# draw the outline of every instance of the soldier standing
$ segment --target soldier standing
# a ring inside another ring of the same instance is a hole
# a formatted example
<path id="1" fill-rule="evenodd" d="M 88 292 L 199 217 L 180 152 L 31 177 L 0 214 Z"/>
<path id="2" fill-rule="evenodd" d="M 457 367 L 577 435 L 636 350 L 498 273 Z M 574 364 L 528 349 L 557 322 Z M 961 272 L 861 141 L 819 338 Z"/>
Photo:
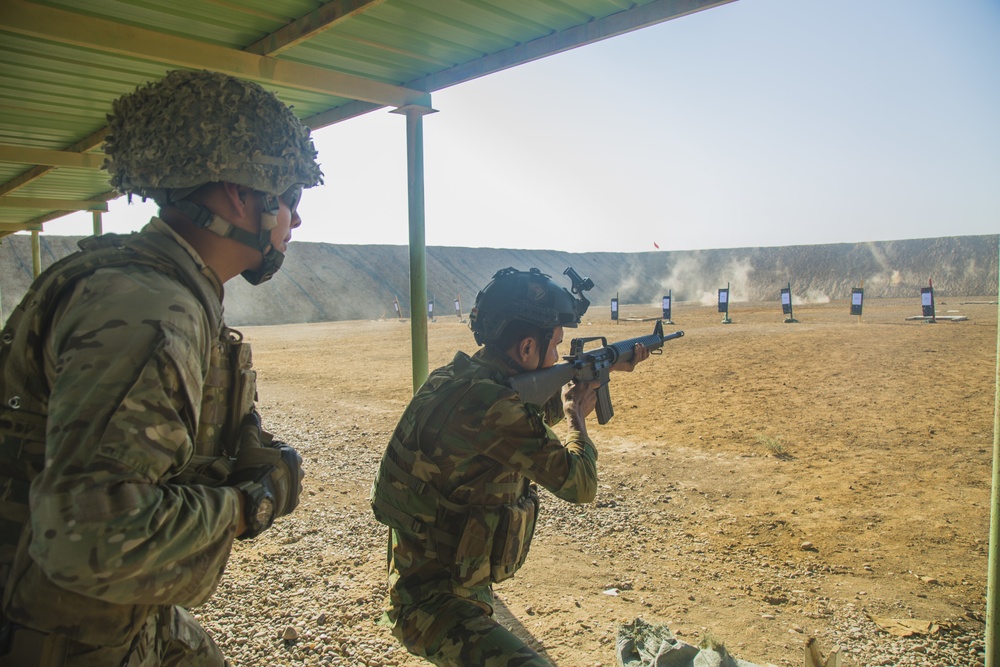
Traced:
<path id="1" fill-rule="evenodd" d="M 120 192 L 156 200 L 161 213 L 137 234 L 94 237 L 80 242 L 80 251 L 54 264 L 35 281 L 0 335 L 0 583 L 4 603 L 0 623 L 0 666 L 226 665 L 220 649 L 185 608 L 203 604 L 217 588 L 235 538 L 253 538 L 297 506 L 302 476 L 300 455 L 260 428 L 249 348 L 222 320 L 223 283 L 241 273 L 253 285 L 269 279 L 280 266 L 293 229 L 302 223 L 295 209 L 303 189 L 323 182 L 310 134 L 285 104 L 256 84 L 211 72 L 176 71 L 115 101 L 105 147 L 111 184 Z"/>
<path id="2" fill-rule="evenodd" d="M 493 619 L 492 584 L 508 579 L 522 566 L 530 547 L 538 512 L 537 483 L 568 502 L 585 503 L 594 499 L 597 485 L 596 449 L 586 430 L 586 416 L 596 408 L 595 386 L 571 384 L 544 405 L 525 403 L 504 381 L 512 375 L 550 367 L 558 362 L 564 327 L 576 327 L 589 304 L 557 285 L 536 268 L 526 272 L 510 268 L 499 271 L 478 295 L 469 322 L 477 343 L 485 346 L 471 357 L 459 351 L 451 363 L 434 371 L 406 408 L 385 452 L 372 491 L 372 508 L 377 519 L 390 527 L 388 555 L 389 605 L 381 620 L 409 651 L 438 665 L 489 667 L 542 667 L 550 664 Z M 639 344 L 632 360 L 612 369 L 630 371 L 650 353 Z M 565 417 L 569 433 L 564 443 L 550 427 Z"/>

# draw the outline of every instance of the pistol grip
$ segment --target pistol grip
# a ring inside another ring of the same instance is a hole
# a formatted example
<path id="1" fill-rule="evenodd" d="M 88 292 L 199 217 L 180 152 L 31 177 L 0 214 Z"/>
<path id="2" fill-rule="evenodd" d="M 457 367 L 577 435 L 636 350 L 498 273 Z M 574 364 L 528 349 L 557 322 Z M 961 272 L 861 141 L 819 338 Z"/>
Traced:
<path id="1" fill-rule="evenodd" d="M 605 382 L 596 389 L 596 395 L 597 399 L 596 410 L 599 424 L 604 425 L 613 417 L 614 413 L 610 395 L 609 383 Z"/>

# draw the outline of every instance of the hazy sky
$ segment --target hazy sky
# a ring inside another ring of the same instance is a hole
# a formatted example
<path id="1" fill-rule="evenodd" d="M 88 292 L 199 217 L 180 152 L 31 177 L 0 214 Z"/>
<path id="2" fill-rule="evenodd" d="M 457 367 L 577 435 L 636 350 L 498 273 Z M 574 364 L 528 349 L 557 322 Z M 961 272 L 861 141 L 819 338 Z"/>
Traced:
<path id="1" fill-rule="evenodd" d="M 424 117 L 427 245 L 558 249 L 571 252 L 665 250 L 851 242 L 1000 232 L 1000 1 L 996 0 L 739 0 L 733 3 L 581 48 L 435 93 L 432 101 L 439 113 Z M 307 191 L 300 209 L 304 222 L 294 239 L 349 244 L 407 244 L 407 216 L 404 117 L 383 110 L 315 132 L 314 137 L 326 177 L 325 186 Z M 105 232 L 138 229 L 155 211 L 151 205 L 126 207 L 120 198 L 105 217 Z M 89 212 L 47 224 L 48 233 L 87 234 L 91 228 Z"/>

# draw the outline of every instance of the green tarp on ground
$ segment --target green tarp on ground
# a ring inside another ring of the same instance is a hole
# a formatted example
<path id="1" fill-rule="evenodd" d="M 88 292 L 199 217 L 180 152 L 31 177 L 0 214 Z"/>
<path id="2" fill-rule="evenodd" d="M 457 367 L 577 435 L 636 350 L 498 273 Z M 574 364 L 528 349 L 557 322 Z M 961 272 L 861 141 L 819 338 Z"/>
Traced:
<path id="1" fill-rule="evenodd" d="M 731 657 L 721 643 L 710 647 L 700 648 L 686 643 L 676 638 L 665 624 L 654 626 L 638 618 L 619 627 L 616 642 L 616 655 L 619 667 L 759 667 L 758 665 Z"/>

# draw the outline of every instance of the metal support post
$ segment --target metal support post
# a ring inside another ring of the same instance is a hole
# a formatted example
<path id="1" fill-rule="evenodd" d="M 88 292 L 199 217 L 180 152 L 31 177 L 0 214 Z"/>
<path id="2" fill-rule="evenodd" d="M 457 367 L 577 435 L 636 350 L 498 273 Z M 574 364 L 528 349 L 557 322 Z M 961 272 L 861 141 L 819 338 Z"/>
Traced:
<path id="1" fill-rule="evenodd" d="M 41 271 L 40 243 L 39 232 L 37 231 L 31 231 L 32 247 L 32 255 L 33 275 L 36 279 Z"/>
<path id="2" fill-rule="evenodd" d="M 997 645 L 999 621 L 997 610 L 997 589 L 1000 564 L 1000 546 L 997 541 L 1000 537 L 1000 306 L 998 306 L 998 332 L 995 380 L 995 393 L 992 476 L 990 526 L 987 590 L 987 610 L 985 642 L 985 667 L 1000 667 L 1000 650 Z M 998 284 L 998 293 L 1000 293 L 1000 284 Z"/>
<path id="3" fill-rule="evenodd" d="M 422 116 L 436 111 L 428 107 L 413 105 L 407 105 L 391 112 L 405 115 L 407 132 L 408 209 L 409 229 L 410 297 L 411 308 L 421 308 L 427 302 L 423 151 Z M 414 394 L 428 377 L 428 351 L 427 318 L 411 315 L 411 356 Z"/>
<path id="4" fill-rule="evenodd" d="M 93 236 L 99 236 L 103 234 L 102 213 L 101 211 L 92 211 L 93 231 Z"/>

